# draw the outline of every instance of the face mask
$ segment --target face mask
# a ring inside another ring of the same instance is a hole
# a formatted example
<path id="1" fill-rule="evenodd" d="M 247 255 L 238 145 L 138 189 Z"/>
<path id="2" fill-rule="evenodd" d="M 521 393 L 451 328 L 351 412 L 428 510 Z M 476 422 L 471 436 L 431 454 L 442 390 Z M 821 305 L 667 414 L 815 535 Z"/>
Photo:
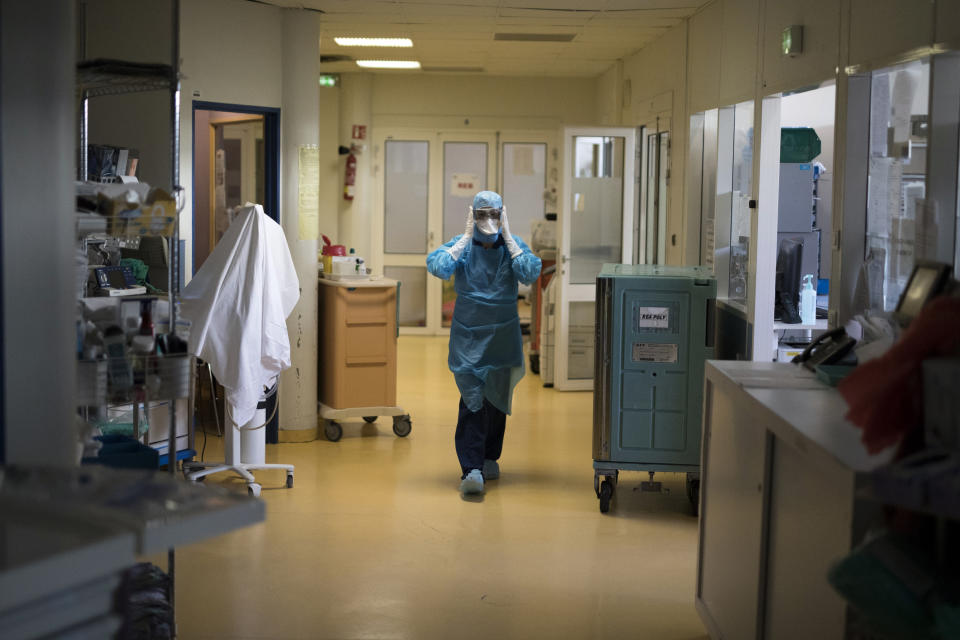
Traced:
<path id="1" fill-rule="evenodd" d="M 483 234 L 492 236 L 498 234 L 500 227 L 500 223 L 501 209 L 482 208 L 474 210 L 474 217 L 478 230 Z"/>

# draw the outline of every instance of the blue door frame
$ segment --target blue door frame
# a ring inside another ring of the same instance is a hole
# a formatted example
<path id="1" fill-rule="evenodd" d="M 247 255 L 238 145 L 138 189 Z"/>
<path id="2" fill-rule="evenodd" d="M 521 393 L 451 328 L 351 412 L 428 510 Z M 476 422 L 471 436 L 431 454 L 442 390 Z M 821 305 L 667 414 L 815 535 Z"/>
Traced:
<path id="1" fill-rule="evenodd" d="M 280 190 L 280 108 L 274 108 L 194 100 L 192 104 L 191 123 L 191 142 L 196 139 L 195 123 L 196 111 L 200 110 L 219 111 L 257 115 L 262 115 L 264 119 L 264 161 L 265 165 L 264 186 L 264 200 L 262 204 L 268 216 L 280 224 L 279 194 Z M 278 397 L 274 395 L 267 400 L 266 415 L 275 415 L 266 426 L 266 442 L 272 444 L 278 443 L 279 409 L 274 412 Z M 196 159 L 195 152 L 192 161 L 192 184 L 196 184 Z M 194 190 L 192 211 L 196 212 L 196 190 Z M 195 259 L 195 244 L 192 252 Z"/>

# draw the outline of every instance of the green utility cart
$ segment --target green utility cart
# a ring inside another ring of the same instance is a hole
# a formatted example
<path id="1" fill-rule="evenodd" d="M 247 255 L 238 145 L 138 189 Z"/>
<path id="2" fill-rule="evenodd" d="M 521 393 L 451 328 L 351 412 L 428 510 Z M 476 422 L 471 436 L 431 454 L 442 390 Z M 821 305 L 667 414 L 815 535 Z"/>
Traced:
<path id="1" fill-rule="evenodd" d="M 700 445 L 705 361 L 714 356 L 713 340 L 716 280 L 708 268 L 605 264 L 597 279 L 593 454 L 596 492 L 602 512 L 608 512 L 620 470 L 648 471 L 651 479 L 640 486 L 645 490 L 660 491 L 662 484 L 653 480 L 656 471 L 686 473 L 686 492 L 697 513 L 699 494 Z"/>

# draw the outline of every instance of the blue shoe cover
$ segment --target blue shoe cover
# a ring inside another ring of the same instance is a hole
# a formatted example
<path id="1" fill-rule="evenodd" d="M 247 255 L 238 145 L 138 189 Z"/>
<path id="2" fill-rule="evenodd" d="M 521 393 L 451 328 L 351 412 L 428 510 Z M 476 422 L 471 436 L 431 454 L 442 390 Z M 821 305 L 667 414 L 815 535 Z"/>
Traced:
<path id="1" fill-rule="evenodd" d="M 482 494 L 484 491 L 484 482 L 482 473 L 480 469 L 472 469 L 462 480 L 460 486 L 460 492 L 465 495 L 476 494 Z"/>
<path id="2" fill-rule="evenodd" d="M 485 480 L 493 480 L 499 478 L 500 474 L 500 469 L 497 461 L 488 459 L 484 461 L 482 474 Z"/>

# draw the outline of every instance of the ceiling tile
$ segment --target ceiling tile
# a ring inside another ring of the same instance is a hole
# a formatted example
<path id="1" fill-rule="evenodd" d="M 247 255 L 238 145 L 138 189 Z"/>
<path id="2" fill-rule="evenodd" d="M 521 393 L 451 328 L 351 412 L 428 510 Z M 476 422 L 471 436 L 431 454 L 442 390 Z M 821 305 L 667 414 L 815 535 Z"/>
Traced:
<path id="1" fill-rule="evenodd" d="M 655 10 L 666 9 L 681 10 L 690 13 L 694 12 L 704 5 L 708 4 L 709 0 L 607 0 L 605 8 L 607 11 L 630 10 Z"/>

